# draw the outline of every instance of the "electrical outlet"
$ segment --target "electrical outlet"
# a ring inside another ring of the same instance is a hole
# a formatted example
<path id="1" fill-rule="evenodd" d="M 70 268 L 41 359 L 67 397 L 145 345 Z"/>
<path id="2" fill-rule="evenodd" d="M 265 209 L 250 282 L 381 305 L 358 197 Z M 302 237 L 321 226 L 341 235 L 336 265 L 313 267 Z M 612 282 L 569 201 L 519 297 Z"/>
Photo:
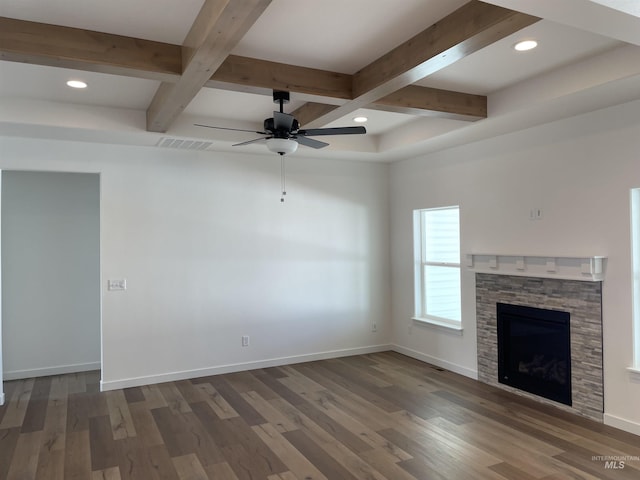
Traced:
<path id="1" fill-rule="evenodd" d="M 536 208 L 532 208 L 529 213 L 529 219 L 532 220 L 541 220 L 543 217 L 543 211 L 541 208 L 537 207 Z"/>
<path id="2" fill-rule="evenodd" d="M 243 335 L 242 338 L 242 345 L 243 347 L 247 347 L 249 346 L 249 342 L 250 340 L 248 335 Z"/>
<path id="3" fill-rule="evenodd" d="M 374 322 L 373 321 L 371 331 L 373 332 L 377 332 L 377 324 L 378 323 Z"/>

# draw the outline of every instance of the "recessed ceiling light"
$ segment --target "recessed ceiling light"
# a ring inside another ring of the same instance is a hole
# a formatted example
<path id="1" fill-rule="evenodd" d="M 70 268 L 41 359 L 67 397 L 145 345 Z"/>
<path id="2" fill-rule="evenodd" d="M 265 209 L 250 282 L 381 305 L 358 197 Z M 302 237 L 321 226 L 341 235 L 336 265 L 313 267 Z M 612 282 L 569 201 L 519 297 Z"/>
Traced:
<path id="1" fill-rule="evenodd" d="M 70 80 L 66 82 L 67 86 L 72 87 L 70 88 L 82 89 L 87 87 L 87 83 L 79 80 Z"/>
<path id="2" fill-rule="evenodd" d="M 358 116 L 353 118 L 353 121 L 357 123 L 364 123 L 368 121 L 368 118 L 364 116 Z"/>
<path id="3" fill-rule="evenodd" d="M 514 49 L 518 51 L 525 51 L 530 50 L 536 48 L 538 44 L 537 41 L 533 40 L 525 40 L 520 42 L 519 42 L 514 45 Z"/>

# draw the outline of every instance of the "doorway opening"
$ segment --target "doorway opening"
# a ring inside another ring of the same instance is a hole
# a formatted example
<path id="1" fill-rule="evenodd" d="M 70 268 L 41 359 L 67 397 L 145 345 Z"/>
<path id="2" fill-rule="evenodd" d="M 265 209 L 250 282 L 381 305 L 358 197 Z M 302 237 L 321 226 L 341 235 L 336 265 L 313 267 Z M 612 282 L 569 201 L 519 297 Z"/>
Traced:
<path id="1" fill-rule="evenodd" d="M 5 381 L 95 370 L 101 370 L 101 299 L 100 276 L 100 175 L 96 173 L 78 173 L 4 170 L 1 174 L 0 227 L 0 241 L 2 297 L 0 322 L 2 329 L 0 353 L 2 357 L 0 379 Z"/>

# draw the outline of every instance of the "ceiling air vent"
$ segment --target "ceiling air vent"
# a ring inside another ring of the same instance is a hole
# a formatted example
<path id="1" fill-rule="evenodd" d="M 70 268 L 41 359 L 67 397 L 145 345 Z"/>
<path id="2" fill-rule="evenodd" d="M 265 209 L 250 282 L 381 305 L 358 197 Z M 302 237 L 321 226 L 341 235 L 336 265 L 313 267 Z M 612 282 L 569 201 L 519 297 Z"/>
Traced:
<path id="1" fill-rule="evenodd" d="M 193 140 L 173 138 L 167 137 L 162 137 L 155 146 L 157 146 L 165 148 L 169 148 L 185 150 L 204 150 L 211 146 L 213 142 Z"/>

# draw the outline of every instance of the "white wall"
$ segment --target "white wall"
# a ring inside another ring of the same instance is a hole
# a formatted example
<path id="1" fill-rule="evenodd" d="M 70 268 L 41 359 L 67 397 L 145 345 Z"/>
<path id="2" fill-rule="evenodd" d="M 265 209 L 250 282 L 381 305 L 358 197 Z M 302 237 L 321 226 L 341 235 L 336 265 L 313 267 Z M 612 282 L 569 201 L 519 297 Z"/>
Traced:
<path id="1" fill-rule="evenodd" d="M 99 176 L 95 174 L 9 171 L 5 170 L 2 177 L 2 289 L 3 305 L 2 326 L 5 342 L 3 350 L 5 379 L 13 379 L 99 369 L 100 349 Z"/>
<path id="2" fill-rule="evenodd" d="M 311 358 L 369 351 L 388 342 L 389 292 L 388 165 L 306 159 L 293 156 L 287 162 L 287 201 L 280 204 L 280 159 L 275 155 L 262 156 L 92 144 L 0 137 L 1 168 L 101 172 L 101 219 L 103 387 L 111 388 Z M 127 279 L 127 291 L 106 291 L 107 279 Z M 241 335 L 250 335 L 250 347 L 241 347 Z M 378 333 L 371 332 L 371 323 L 378 323 Z"/>
<path id="3" fill-rule="evenodd" d="M 412 305 L 412 209 L 455 204 L 461 205 L 462 251 L 602 255 L 609 256 L 604 291 L 605 420 L 610 424 L 640 433 L 640 384 L 631 380 L 626 369 L 632 362 L 631 266 L 629 236 L 629 188 L 640 186 L 640 102 L 636 102 L 392 165 L 390 171 L 386 165 L 308 159 L 292 156 L 288 162 L 288 198 L 284 206 L 279 203 L 279 161 L 278 157 L 180 151 L 0 137 L 0 168 L 101 172 L 102 189 L 103 379 L 107 388 L 272 363 L 368 350 L 387 343 L 390 336 L 398 347 L 472 376 L 476 369 L 474 275 L 463 274 L 463 336 L 415 325 L 408 334 Z M 106 279 L 127 277 L 127 292 L 106 292 Z M 542 207 L 545 217 L 539 221 L 528 220 L 530 207 Z M 240 347 L 240 336 L 251 335 L 251 347 Z M 377 334 L 370 331 L 373 320 L 380 326 Z"/>
<path id="4" fill-rule="evenodd" d="M 2 296 L 0 293 L 0 406 L 5 403 L 5 397 L 3 381 L 3 367 L 2 340 Z M 0 211 L 2 206 L 1 196 L 2 190 L 1 186 L 2 184 L 2 172 L 0 169 Z M 0 269 L 0 292 L 2 287 L 2 283 L 1 268 Z M 1 250 L 1 238 L 2 230 L 0 221 L 0 252 Z"/>
<path id="5" fill-rule="evenodd" d="M 412 209 L 458 204 L 461 208 L 461 252 L 548 255 L 608 255 L 606 277 L 603 287 L 605 422 L 640 434 L 640 384 L 632 379 L 626 368 L 632 365 L 632 307 L 629 200 L 631 188 L 640 186 L 640 101 L 630 103 L 520 132 L 394 164 L 391 168 L 392 294 L 393 342 L 405 351 L 472 376 L 477 372 L 474 275 L 463 269 L 463 335 L 453 335 L 438 329 L 413 325 L 408 333 L 413 302 L 412 235 Z M 543 208 L 543 220 L 529 221 L 529 210 L 535 207 Z"/>

